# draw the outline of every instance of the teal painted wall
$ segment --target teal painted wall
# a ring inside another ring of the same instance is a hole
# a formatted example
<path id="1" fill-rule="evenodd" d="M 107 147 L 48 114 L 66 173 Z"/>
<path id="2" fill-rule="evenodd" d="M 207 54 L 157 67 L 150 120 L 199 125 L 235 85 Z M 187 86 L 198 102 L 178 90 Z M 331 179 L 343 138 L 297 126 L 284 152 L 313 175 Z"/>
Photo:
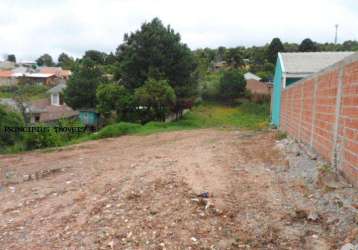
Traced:
<path id="1" fill-rule="evenodd" d="M 278 127 L 279 127 L 280 121 L 281 98 L 282 84 L 282 70 L 280 60 L 278 56 L 275 68 L 274 81 L 273 98 L 271 120 L 272 118 L 272 123 Z"/>
<path id="2" fill-rule="evenodd" d="M 80 111 L 79 117 L 80 117 L 81 122 L 85 125 L 97 125 L 98 123 L 98 117 L 99 119 L 98 113 L 91 111 Z"/>
<path id="3" fill-rule="evenodd" d="M 299 78 L 297 77 L 295 78 L 286 78 L 286 86 L 288 86 L 302 79 L 303 78 Z"/>

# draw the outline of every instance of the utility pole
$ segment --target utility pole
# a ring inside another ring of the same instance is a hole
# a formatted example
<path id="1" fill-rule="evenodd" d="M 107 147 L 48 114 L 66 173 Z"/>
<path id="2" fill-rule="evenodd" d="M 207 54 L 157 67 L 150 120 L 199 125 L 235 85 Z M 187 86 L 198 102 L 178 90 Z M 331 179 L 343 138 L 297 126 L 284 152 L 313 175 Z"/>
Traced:
<path id="1" fill-rule="evenodd" d="M 337 24 L 335 24 L 335 38 L 334 43 L 337 44 L 337 40 L 338 28 L 339 25 Z"/>

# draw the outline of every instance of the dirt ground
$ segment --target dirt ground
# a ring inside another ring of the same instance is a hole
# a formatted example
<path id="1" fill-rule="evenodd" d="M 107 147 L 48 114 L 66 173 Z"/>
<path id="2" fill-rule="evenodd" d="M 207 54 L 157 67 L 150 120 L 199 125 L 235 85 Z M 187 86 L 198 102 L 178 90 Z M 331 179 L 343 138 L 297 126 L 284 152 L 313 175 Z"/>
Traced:
<path id="1" fill-rule="evenodd" d="M 144 136 L 129 136 L 88 142 L 52 152 L 37 152 L 0 156 L 0 249 L 15 249 L 338 249 L 348 241 L 358 245 L 358 190 L 346 185 L 324 186 L 307 166 L 317 163 L 300 153 L 287 151 L 288 145 L 277 146 L 274 132 L 247 132 L 228 130 L 203 129 L 198 130 L 163 133 Z M 204 192 L 208 192 L 209 198 L 197 196 Z"/>

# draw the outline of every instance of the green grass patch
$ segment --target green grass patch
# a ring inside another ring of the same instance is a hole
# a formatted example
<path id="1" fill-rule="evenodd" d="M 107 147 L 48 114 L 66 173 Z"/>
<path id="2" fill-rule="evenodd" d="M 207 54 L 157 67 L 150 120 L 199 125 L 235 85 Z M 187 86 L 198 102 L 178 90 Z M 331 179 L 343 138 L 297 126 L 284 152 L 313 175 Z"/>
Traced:
<path id="1" fill-rule="evenodd" d="M 160 122 L 150 122 L 144 125 L 133 123 L 124 122 L 108 125 L 95 133 L 89 134 L 85 134 L 77 138 L 69 138 L 66 140 L 62 139 L 60 145 L 55 144 L 57 147 L 42 149 L 43 152 L 50 152 L 63 146 L 80 143 L 87 141 L 133 134 L 146 135 L 154 133 L 205 128 L 215 128 L 238 129 L 259 130 L 267 128 L 269 123 L 269 104 L 258 104 L 249 102 L 245 102 L 239 106 L 226 106 L 221 104 L 205 102 L 195 107 L 184 115 L 180 120 L 166 123 Z M 20 144 L 16 144 L 1 153 L 14 153 L 26 150 L 28 149 Z"/>
<path id="2" fill-rule="evenodd" d="M 87 141 L 132 134 L 140 134 L 145 135 L 160 132 L 164 132 L 203 128 L 237 128 L 254 130 L 267 129 L 269 122 L 268 118 L 269 112 L 268 104 L 257 104 L 248 102 L 236 107 L 232 107 L 213 103 L 204 103 L 195 107 L 189 112 L 184 115 L 181 120 L 166 123 L 160 122 L 150 122 L 144 125 L 132 123 L 122 122 L 106 126 L 97 132 L 77 139 L 68 143 L 70 144 Z"/>

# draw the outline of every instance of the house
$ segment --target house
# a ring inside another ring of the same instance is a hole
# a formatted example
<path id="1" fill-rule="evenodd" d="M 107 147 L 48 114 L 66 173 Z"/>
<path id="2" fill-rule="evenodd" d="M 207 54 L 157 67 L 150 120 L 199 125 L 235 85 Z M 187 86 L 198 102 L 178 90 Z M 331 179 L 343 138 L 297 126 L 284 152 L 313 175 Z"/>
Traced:
<path id="1" fill-rule="evenodd" d="M 64 103 L 62 94 L 64 89 L 65 89 L 67 84 L 61 83 L 47 91 L 50 94 L 50 98 L 43 99 L 31 102 L 31 106 L 35 111 L 39 110 L 43 111 L 38 113 L 32 112 L 34 119 L 30 120 L 33 122 L 45 122 L 47 123 L 56 121 L 63 118 L 73 118 L 77 117 L 79 113 L 68 106 Z"/>
<path id="2" fill-rule="evenodd" d="M 15 83 L 16 83 L 16 81 L 12 76 L 12 71 L 10 70 L 0 70 L 0 86 L 5 85 L 11 85 Z"/>
<path id="3" fill-rule="evenodd" d="M 311 75 L 343 59 L 348 56 L 353 54 L 353 52 L 295 52 L 293 53 L 278 53 L 278 56 L 275 68 L 274 83 L 273 93 L 272 98 L 272 111 L 271 118 L 274 125 L 278 127 L 280 124 L 281 98 L 282 90 L 288 87 L 301 79 Z"/>
<path id="4" fill-rule="evenodd" d="M 49 98 L 45 98 L 38 100 L 31 101 L 24 104 L 26 116 L 28 116 L 30 123 L 35 123 L 39 122 L 48 123 L 52 123 L 64 118 L 70 119 L 78 117 L 79 112 L 75 111 L 64 103 L 63 99 L 62 92 L 66 86 L 65 84 L 60 84 L 47 91 L 50 95 Z M 19 111 L 17 104 L 13 99 L 5 98 L 0 100 L 0 104 L 8 106 L 15 110 Z"/>
<path id="5" fill-rule="evenodd" d="M 22 80 L 27 82 L 28 83 L 36 85 L 41 85 L 52 86 L 56 84 L 57 82 L 57 78 L 55 74 L 43 73 L 13 73 L 12 76 L 16 78 L 18 80 L 22 79 Z"/>
<path id="6" fill-rule="evenodd" d="M 271 95 L 272 88 L 272 84 L 271 83 L 263 82 L 262 83 L 261 78 L 254 74 L 250 72 L 248 72 L 244 74 L 244 77 L 246 81 L 246 89 L 250 91 L 252 94 L 265 95 Z"/>
<path id="7" fill-rule="evenodd" d="M 60 67 L 49 67 L 43 66 L 45 67 L 39 67 L 38 69 L 40 74 L 41 73 L 49 74 L 53 74 L 58 78 L 68 80 L 72 73 L 70 70 L 64 70 Z"/>

